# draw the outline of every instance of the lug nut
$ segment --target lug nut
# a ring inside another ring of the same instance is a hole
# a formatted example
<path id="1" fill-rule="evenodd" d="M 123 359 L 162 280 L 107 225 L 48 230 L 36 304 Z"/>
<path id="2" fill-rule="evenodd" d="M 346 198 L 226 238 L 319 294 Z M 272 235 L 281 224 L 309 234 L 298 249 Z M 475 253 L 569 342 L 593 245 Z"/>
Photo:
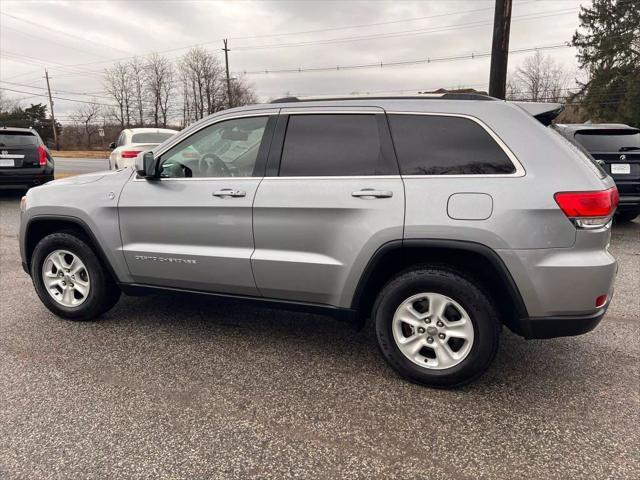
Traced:
<path id="1" fill-rule="evenodd" d="M 66 282 L 64 281 L 61 282 L 62 286 L 66 286 Z"/>
<path id="2" fill-rule="evenodd" d="M 445 334 L 443 333 L 439 333 L 439 335 L 438 335 L 440 339 L 445 339 Z"/>
<path id="3" fill-rule="evenodd" d="M 430 318 L 426 318 L 424 319 L 425 323 L 429 324 L 431 323 L 431 319 Z"/>
<path id="4" fill-rule="evenodd" d="M 73 283 L 72 283 L 70 283 L 70 287 L 72 287 L 73 289 L 74 285 Z"/>
<path id="5" fill-rule="evenodd" d="M 421 327 L 418 328 L 418 333 L 422 334 L 425 333 L 425 329 Z"/>
<path id="6" fill-rule="evenodd" d="M 444 325 L 442 321 L 438 321 L 437 324 L 438 327 L 443 327 Z"/>
<path id="7" fill-rule="evenodd" d="M 432 343 L 433 342 L 433 338 L 432 337 L 428 337 L 427 340 L 428 343 Z"/>

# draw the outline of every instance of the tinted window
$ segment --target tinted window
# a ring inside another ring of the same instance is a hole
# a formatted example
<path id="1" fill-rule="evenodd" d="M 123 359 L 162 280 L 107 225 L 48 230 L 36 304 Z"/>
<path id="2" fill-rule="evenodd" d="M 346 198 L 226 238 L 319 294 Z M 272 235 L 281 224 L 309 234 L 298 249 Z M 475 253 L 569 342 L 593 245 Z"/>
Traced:
<path id="1" fill-rule="evenodd" d="M 505 153 L 489 134 L 480 125 L 469 119 L 457 117 L 422 115 L 389 115 L 392 135 L 402 175 L 501 174 L 515 173 L 515 167 Z"/>
<path id="2" fill-rule="evenodd" d="M 312 114 L 308 115 L 290 115 L 280 165 L 280 176 L 355 176 L 398 173 L 388 167 L 383 154 L 378 127 L 378 121 L 375 115 L 342 114 Z"/>
<path id="3" fill-rule="evenodd" d="M 575 139 L 583 145 L 588 150 L 592 152 L 622 152 L 627 151 L 640 150 L 640 132 L 633 130 L 628 131 L 606 132 L 607 131 L 581 132 L 575 134 Z"/>
<path id="4" fill-rule="evenodd" d="M 2 131 L 0 134 L 0 147 L 5 147 L 33 145 L 38 145 L 38 137 L 33 134 L 29 132 L 20 132 Z"/>
<path id="5" fill-rule="evenodd" d="M 250 117 L 220 122 L 205 128 L 190 136 L 162 155 L 161 170 L 161 177 L 252 177 L 260 145 L 268 119 L 268 117 Z"/>
<path id="6" fill-rule="evenodd" d="M 148 133 L 139 133 L 133 134 L 132 139 L 132 143 L 155 143 L 159 144 L 176 134 L 175 133 L 159 132 L 152 132 Z"/>

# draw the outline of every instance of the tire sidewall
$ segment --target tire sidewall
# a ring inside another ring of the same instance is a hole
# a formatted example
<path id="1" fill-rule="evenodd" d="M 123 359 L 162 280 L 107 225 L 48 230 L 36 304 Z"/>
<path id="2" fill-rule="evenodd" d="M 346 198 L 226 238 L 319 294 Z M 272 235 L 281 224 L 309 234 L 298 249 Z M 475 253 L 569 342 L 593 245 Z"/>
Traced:
<path id="1" fill-rule="evenodd" d="M 47 308 L 57 315 L 67 319 L 84 320 L 98 316 L 101 312 L 101 307 L 103 303 L 106 287 L 106 278 L 101 264 L 91 248 L 84 242 L 73 235 L 64 233 L 55 233 L 43 238 L 36 246 L 33 253 L 31 265 L 31 275 L 34 286 L 38 295 Z M 45 260 L 50 253 L 56 250 L 66 250 L 77 256 L 84 264 L 88 272 L 91 284 L 90 290 L 86 300 L 76 307 L 67 307 L 55 301 L 48 292 L 42 279 L 42 268 Z"/>
<path id="2" fill-rule="evenodd" d="M 391 366 L 412 381 L 433 386 L 455 386 L 472 380 L 484 372 L 491 362 L 497 349 L 499 326 L 494 309 L 485 294 L 471 282 L 455 273 L 439 270 L 421 270 L 407 273 L 390 282 L 383 290 L 374 309 L 374 315 L 379 346 Z M 474 330 L 474 340 L 470 351 L 465 359 L 457 365 L 446 369 L 438 370 L 419 366 L 404 356 L 396 344 L 393 334 L 393 317 L 400 304 L 410 297 L 422 293 L 437 293 L 450 297 L 461 305 L 470 317 Z"/>

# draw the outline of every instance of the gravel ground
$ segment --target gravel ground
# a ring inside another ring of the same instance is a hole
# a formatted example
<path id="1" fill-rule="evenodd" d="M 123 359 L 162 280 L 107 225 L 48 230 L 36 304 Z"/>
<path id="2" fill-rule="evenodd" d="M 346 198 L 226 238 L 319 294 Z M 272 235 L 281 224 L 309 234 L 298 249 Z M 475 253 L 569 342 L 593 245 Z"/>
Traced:
<path id="1" fill-rule="evenodd" d="M 320 316 L 259 309 L 235 303 L 175 296 L 125 297 L 100 322 L 76 323 L 57 319 L 42 306 L 20 264 L 16 236 L 19 195 L 0 195 L 0 479 L 89 478 L 396 478 L 407 479 L 546 478 L 640 478 L 640 223 L 614 227 L 612 251 L 620 263 L 616 294 L 610 311 L 596 331 L 580 337 L 528 342 L 505 330 L 497 358 L 489 372 L 475 384 L 456 391 L 430 390 L 401 380 L 384 364 L 370 330 L 356 332 L 348 325 Z"/>

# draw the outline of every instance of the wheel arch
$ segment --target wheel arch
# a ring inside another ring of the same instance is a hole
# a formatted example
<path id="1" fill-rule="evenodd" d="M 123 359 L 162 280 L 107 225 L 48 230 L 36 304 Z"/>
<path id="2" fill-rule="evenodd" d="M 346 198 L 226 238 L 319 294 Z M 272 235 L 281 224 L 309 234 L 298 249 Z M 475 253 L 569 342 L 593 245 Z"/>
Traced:
<path id="1" fill-rule="evenodd" d="M 391 241 L 381 246 L 367 264 L 359 281 L 350 307 L 359 312 L 362 321 L 368 318 L 377 294 L 394 275 L 415 265 L 422 264 L 440 265 L 463 273 L 475 280 L 494 300 L 503 322 L 513 330 L 517 330 L 520 319 L 528 317 L 527 309 L 517 286 L 505 264 L 494 250 L 480 243 L 456 240 L 438 239 L 411 239 Z"/>
<path id="2" fill-rule="evenodd" d="M 24 249 L 25 270 L 29 273 L 34 249 L 38 242 L 51 233 L 60 232 L 72 232 L 76 234 L 91 247 L 96 254 L 101 264 L 107 269 L 113 280 L 117 280 L 118 278 L 101 246 L 87 224 L 79 218 L 70 216 L 41 215 L 30 218 L 25 228 L 23 241 Z"/>

